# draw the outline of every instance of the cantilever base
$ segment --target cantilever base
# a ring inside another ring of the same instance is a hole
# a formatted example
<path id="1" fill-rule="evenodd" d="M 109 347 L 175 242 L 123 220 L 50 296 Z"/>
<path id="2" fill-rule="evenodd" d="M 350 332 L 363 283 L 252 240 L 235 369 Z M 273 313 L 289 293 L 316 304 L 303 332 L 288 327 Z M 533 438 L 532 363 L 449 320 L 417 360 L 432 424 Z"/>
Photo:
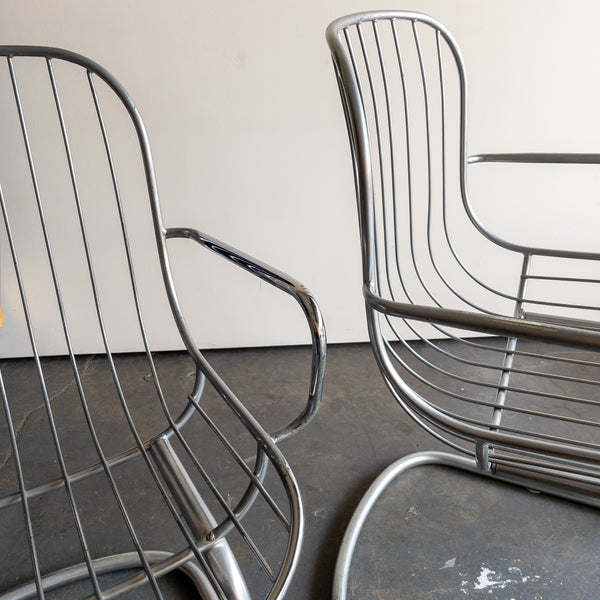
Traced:
<path id="1" fill-rule="evenodd" d="M 341 545 L 334 576 L 333 596 L 334 600 L 435 597 L 441 599 L 490 597 L 499 598 L 529 598 L 560 599 L 565 597 L 596 598 L 600 570 L 597 559 L 600 546 L 597 532 L 600 525 L 600 511 L 576 502 L 561 500 L 548 494 L 531 494 L 534 483 L 525 487 L 492 476 L 481 477 L 474 460 L 446 453 L 426 452 L 411 455 L 393 463 L 376 479 L 363 497 L 350 522 Z M 425 464 L 428 468 L 412 469 Z"/>
<path id="2" fill-rule="evenodd" d="M 355 548 L 361 531 L 366 519 L 380 496 L 397 477 L 412 468 L 423 465 L 432 464 L 455 467 L 473 472 L 479 472 L 475 460 L 465 457 L 442 452 L 422 452 L 409 455 L 393 463 L 382 472 L 372 484 L 362 498 L 354 513 L 343 538 L 336 564 L 333 586 L 333 600 L 346 600 L 350 568 Z"/>

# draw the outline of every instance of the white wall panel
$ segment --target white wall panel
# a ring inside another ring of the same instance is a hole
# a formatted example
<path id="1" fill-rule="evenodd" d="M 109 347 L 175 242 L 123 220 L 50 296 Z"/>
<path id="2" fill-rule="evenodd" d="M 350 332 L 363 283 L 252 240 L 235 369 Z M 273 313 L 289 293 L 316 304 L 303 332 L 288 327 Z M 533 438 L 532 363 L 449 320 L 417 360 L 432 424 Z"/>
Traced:
<path id="1" fill-rule="evenodd" d="M 325 26 L 337 16 L 364 9 L 390 7 L 349 0 L 307 1 L 302 3 L 233 1 L 225 3 L 185 0 L 136 2 L 63 0 L 59 2 L 4 0 L 0 5 L 0 40 L 4 43 L 42 44 L 69 48 L 92 58 L 110 69 L 132 94 L 141 111 L 151 138 L 166 226 L 189 225 L 208 232 L 296 276 L 314 291 L 322 307 L 332 343 L 366 340 L 361 294 L 358 240 L 349 153 L 337 89 L 324 36 Z M 538 151 L 600 151 L 600 46 L 596 41 L 600 4 L 589 0 L 565 2 L 543 0 L 488 2 L 469 0 L 414 0 L 401 8 L 423 11 L 441 20 L 453 33 L 463 52 L 469 75 L 469 144 L 471 152 Z M 280 298 L 246 275 L 204 258 L 194 267 L 201 250 L 181 251 L 179 271 L 193 274 L 180 277 L 179 286 L 199 343 L 206 348 L 307 343 L 303 319 L 287 297 Z M 484 221 L 499 219 L 502 233 L 519 241 L 532 232 L 538 238 L 562 236 L 584 248 L 597 247 L 600 200 L 597 172 L 580 179 L 567 168 L 529 175 L 521 167 L 494 180 L 479 176 L 474 183 L 472 199 Z M 19 329 L 13 321 L 11 281 L 1 283 L 6 326 L 0 333 L 0 351 L 5 355 L 20 353 L 14 339 Z M 158 315 L 152 335 L 158 349 L 178 346 L 171 329 L 162 331 Z M 552 211 L 559 213 L 560 229 L 550 231 Z"/>

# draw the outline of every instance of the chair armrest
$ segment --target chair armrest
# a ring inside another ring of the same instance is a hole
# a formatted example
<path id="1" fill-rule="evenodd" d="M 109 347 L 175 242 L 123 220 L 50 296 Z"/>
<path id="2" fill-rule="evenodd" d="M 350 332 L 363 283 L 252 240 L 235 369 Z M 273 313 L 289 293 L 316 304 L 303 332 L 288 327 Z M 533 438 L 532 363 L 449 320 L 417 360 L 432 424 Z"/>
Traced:
<path id="1" fill-rule="evenodd" d="M 466 158 L 467 165 L 483 163 L 541 164 L 600 165 L 600 153 L 489 153 L 471 155 Z M 530 254 L 588 260 L 600 260 L 600 253 L 565 249 L 531 248 L 501 240 L 488 232 L 483 232 L 494 241 L 505 247 L 518 252 L 526 252 Z"/>
<path id="2" fill-rule="evenodd" d="M 291 295 L 300 305 L 306 318 L 310 331 L 312 346 L 312 355 L 310 381 L 307 403 L 302 411 L 290 423 L 269 434 L 276 443 L 300 430 L 310 422 L 318 410 L 321 401 L 326 355 L 326 337 L 324 324 L 321 312 L 316 300 L 309 290 L 296 280 L 284 273 L 212 237 L 197 230 L 189 228 L 168 228 L 165 233 L 166 239 L 179 238 L 190 239 L 256 276 L 271 285 Z"/>
<path id="3" fill-rule="evenodd" d="M 420 305 L 391 301 L 378 296 L 365 284 L 363 291 L 367 305 L 374 310 L 391 316 L 402 317 L 494 335 L 509 337 L 523 337 L 548 342 L 552 342 L 582 347 L 600 348 L 600 331 L 589 328 L 565 325 L 539 320 L 524 319 L 506 316 L 485 314 L 476 312 Z"/>
<path id="4" fill-rule="evenodd" d="M 467 157 L 467 163 L 470 164 L 486 162 L 505 163 L 538 163 L 542 164 L 546 163 L 559 164 L 600 164 L 600 154 L 590 153 L 496 153 L 494 154 L 482 154 L 472 155 Z"/>

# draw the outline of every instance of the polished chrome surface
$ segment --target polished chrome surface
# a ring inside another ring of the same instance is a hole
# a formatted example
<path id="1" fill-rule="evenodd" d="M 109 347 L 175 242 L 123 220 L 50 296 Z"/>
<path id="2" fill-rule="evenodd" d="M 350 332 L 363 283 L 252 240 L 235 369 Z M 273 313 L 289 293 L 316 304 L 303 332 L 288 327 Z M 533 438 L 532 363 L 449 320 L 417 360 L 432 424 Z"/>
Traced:
<path id="1" fill-rule="evenodd" d="M 109 599 L 144 584 L 161 599 L 160 577 L 178 568 L 191 577 L 202 598 L 282 598 L 298 561 L 303 533 L 303 509 L 296 480 L 277 443 L 300 430 L 314 417 L 320 403 L 325 360 L 325 332 L 319 308 L 310 292 L 293 278 L 192 228 L 167 228 L 163 223 L 148 136 L 135 103 L 116 79 L 101 66 L 77 54 L 54 48 L 0 45 L 0 56 L 4 57 L 2 137 L 14 163 L 0 170 L 0 197 L 3 237 L 13 268 L 3 270 L 3 291 L 20 300 L 19 315 L 27 338 L 45 422 L 38 444 L 46 443 L 47 476 L 33 479 L 21 455 L 22 400 L 0 374 L 0 394 L 9 448 L 5 467 L 11 478 L 0 491 L 0 529 L 7 544 L 6 529 L 17 507 L 22 513 L 22 543 L 29 545 L 31 581 L 0 595 L 8 599 L 44 597 L 46 591 L 87 579 L 87 594 Z M 306 404 L 287 423 L 268 432 L 207 361 L 188 327 L 176 290 L 168 241 L 175 238 L 188 238 L 295 298 L 306 318 L 313 347 Z M 165 300 L 194 367 L 187 392 L 164 390 L 151 347 L 152 314 L 143 291 L 149 272 L 135 247 L 147 208 L 147 225 L 158 252 L 150 260 L 163 280 Z M 56 336 L 61 339 L 72 366 L 72 381 L 63 389 L 73 393 L 73 422 L 65 421 L 39 340 L 45 325 L 38 312 L 40 298 L 46 304 L 48 321 L 56 317 Z M 39 504 L 63 496 L 64 510 L 76 535 L 78 560 L 57 566 L 62 548 L 55 548 L 51 561 L 39 544 Z M 149 392 L 142 405 L 128 392 L 126 358 L 114 350 L 120 332 L 113 322 L 114 306 L 128 316 L 147 358 Z M 87 390 L 85 379 L 87 364 L 75 324 L 85 301 L 91 306 L 85 317 L 94 324 L 105 362 L 106 390 Z M 159 526 L 132 512 L 128 499 L 127 468 L 144 479 L 164 510 Z M 104 511 L 104 530 L 119 529 L 119 544 L 132 550 L 102 556 L 92 529 L 92 510 Z M 101 414 L 108 404 L 119 418 L 121 436 L 114 439 Z M 144 428 L 143 413 L 149 409 L 164 415 L 162 428 L 151 432 Z M 107 266 L 101 261 L 108 246 L 122 248 L 122 263 Z M 264 573 L 259 591 L 250 591 L 243 574 L 249 569 Z M 108 507 L 89 507 L 86 492 L 107 496 Z M 163 531 L 171 540 L 166 548 L 150 546 L 149 539 Z M 141 192 L 132 193 L 128 186 L 132 173 L 139 175 Z M 214 445 L 209 454 L 199 448 L 199 432 Z M 82 296 L 73 299 L 70 283 L 79 283 Z M 229 418 L 217 417 L 216 404 L 226 410 Z M 122 167 L 121 160 L 130 151 L 134 160 Z M 115 579 L 105 575 L 119 570 L 128 573 Z M 119 269 L 126 275 L 117 284 L 112 281 Z"/>
<path id="2" fill-rule="evenodd" d="M 348 129 L 354 174 L 362 249 L 363 287 L 371 344 L 382 375 L 393 396 L 415 421 L 440 440 L 469 457 L 448 459 L 466 468 L 597 506 L 600 502 L 600 327 L 600 252 L 559 247 L 526 245 L 506 239 L 478 217 L 469 193 L 469 177 L 485 163 L 490 170 L 498 163 L 597 165 L 600 154 L 536 153 L 492 153 L 468 155 L 467 148 L 467 89 L 465 67 L 457 43 L 443 26 L 426 15 L 403 11 L 378 11 L 352 15 L 336 20 L 326 29 Z M 348 531 L 338 565 L 334 597 L 345 598 L 349 564 L 361 525 L 380 492 L 406 465 L 402 460 L 398 469 L 391 467 L 368 493 Z M 534 351 L 521 345 L 523 340 L 540 342 Z M 425 452 L 418 460 L 439 459 Z"/>
<path id="3" fill-rule="evenodd" d="M 163 436 L 154 442 L 151 448 L 153 455 L 170 491 L 176 499 L 183 516 L 191 530 L 198 541 L 210 536 L 212 531 L 217 527 L 217 523 L 205 502 L 170 443 L 167 437 Z M 222 539 L 215 544 L 210 546 L 204 553 L 205 560 L 214 576 L 219 581 L 225 596 L 229 598 L 250 599 L 251 595 L 234 555 L 226 539 Z"/>

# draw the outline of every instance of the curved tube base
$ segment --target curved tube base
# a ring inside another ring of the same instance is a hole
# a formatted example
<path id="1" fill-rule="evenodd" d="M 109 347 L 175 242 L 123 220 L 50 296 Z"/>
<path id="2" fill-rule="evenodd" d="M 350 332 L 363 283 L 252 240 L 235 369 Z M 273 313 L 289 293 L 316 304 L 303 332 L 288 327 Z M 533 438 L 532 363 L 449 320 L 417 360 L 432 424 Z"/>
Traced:
<path id="1" fill-rule="evenodd" d="M 431 464 L 453 467 L 476 473 L 481 473 L 474 459 L 443 452 L 435 452 L 431 451 L 411 454 L 393 463 L 382 472 L 371 485 L 359 503 L 353 515 L 347 528 L 341 544 L 334 573 L 333 590 L 332 596 L 334 600 L 346 600 L 350 568 L 355 548 L 362 528 L 368 516 L 378 499 L 388 486 L 400 475 L 414 467 Z"/>

